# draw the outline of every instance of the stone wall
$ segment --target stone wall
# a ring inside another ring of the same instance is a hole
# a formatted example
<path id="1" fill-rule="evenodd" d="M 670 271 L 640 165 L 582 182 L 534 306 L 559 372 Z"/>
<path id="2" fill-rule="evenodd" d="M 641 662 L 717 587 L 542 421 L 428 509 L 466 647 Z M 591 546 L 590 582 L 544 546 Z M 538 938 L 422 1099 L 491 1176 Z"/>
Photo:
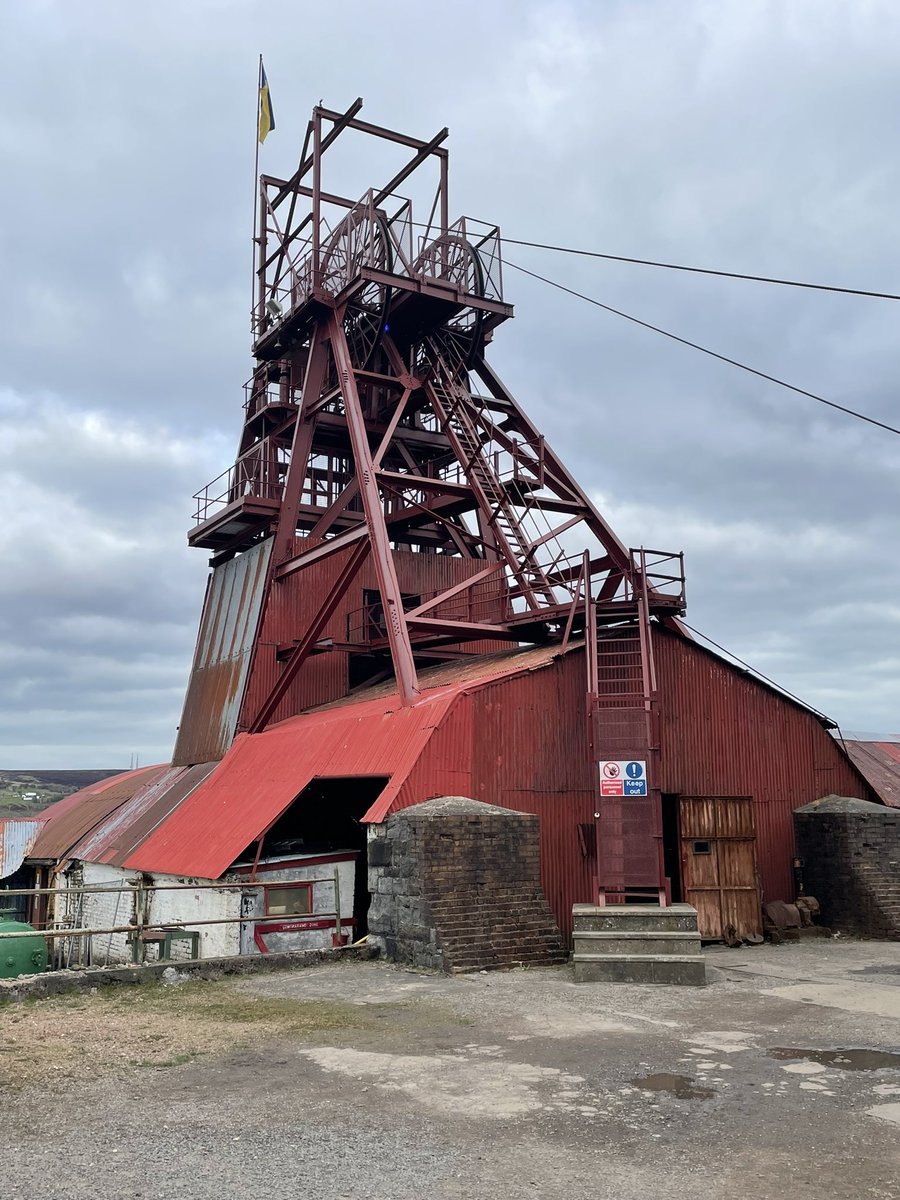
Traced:
<path id="1" fill-rule="evenodd" d="M 405 808 L 369 830 L 369 939 L 389 959 L 418 966 L 453 971 L 558 963 L 567 959 L 561 935 L 542 891 L 540 881 L 540 834 L 538 817 L 460 797 L 443 797 Z"/>
<path id="2" fill-rule="evenodd" d="M 821 906 L 821 923 L 836 930 L 868 937 L 900 939 L 900 810 L 853 798 L 830 796 L 795 810 L 797 853 L 803 860 L 804 891 L 818 900 Z"/>

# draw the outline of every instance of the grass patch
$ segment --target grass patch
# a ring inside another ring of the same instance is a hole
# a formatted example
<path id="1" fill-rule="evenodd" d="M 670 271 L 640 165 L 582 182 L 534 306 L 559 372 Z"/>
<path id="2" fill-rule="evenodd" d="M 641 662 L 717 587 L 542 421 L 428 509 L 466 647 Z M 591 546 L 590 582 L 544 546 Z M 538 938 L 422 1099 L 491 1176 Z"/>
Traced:
<path id="1" fill-rule="evenodd" d="M 298 1035 L 342 1028 L 373 1027 L 374 1022 L 362 1006 L 343 1001 L 327 1000 L 298 1000 L 250 995 L 235 991 L 229 983 L 194 981 L 174 987 L 150 982 L 124 991 L 114 986 L 103 988 L 98 994 L 106 1000 L 105 1008 L 123 1016 L 137 1012 L 147 1015 L 176 1016 L 216 1026 L 269 1026 L 278 1033 Z"/>

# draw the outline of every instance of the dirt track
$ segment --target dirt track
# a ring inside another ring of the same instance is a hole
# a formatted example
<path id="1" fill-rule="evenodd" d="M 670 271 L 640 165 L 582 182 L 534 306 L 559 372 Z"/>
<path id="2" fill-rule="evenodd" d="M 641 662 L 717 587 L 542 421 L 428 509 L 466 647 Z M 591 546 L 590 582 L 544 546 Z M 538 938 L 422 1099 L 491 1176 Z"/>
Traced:
<path id="1" fill-rule="evenodd" d="M 688 1200 L 720 1196 L 743 1200 L 900 1198 L 900 1061 L 834 1055 L 838 1047 L 900 1051 L 900 944 L 831 943 L 710 954 L 716 980 L 706 990 L 574 986 L 566 970 L 438 978 L 371 962 L 163 990 L 153 985 L 105 995 L 33 1003 L 4 1009 L 2 1064 L 19 1082 L 5 1097 L 5 1128 L 0 1136 L 5 1198 L 169 1197 L 209 1200 L 236 1195 L 394 1200 L 543 1197 L 642 1200 L 677 1192 Z"/>

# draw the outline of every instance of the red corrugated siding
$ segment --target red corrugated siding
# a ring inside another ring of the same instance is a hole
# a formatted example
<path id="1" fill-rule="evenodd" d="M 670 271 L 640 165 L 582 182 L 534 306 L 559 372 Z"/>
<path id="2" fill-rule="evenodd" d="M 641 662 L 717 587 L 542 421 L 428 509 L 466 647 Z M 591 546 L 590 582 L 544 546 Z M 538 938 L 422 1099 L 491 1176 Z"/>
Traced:
<path id="1" fill-rule="evenodd" d="M 441 794 L 463 794 L 482 801 L 538 815 L 541 821 L 542 883 L 547 898 L 564 933 L 570 932 L 572 905 L 590 898 L 590 866 L 582 856 L 577 825 L 592 822 L 593 804 L 585 718 L 585 677 L 583 656 L 577 653 L 550 667 L 552 651 L 534 651 L 534 668 L 513 676 L 470 685 L 428 743 L 393 804 L 392 811 Z"/>
<path id="2" fill-rule="evenodd" d="M 819 721 L 810 713 L 690 642 L 659 630 L 655 642 L 660 692 L 663 792 L 699 796 L 752 795 L 754 802 L 758 861 L 765 897 L 792 898 L 793 809 L 832 791 L 874 799 L 864 781 Z M 543 887 L 562 929 L 570 930 L 572 903 L 590 899 L 590 864 L 583 858 L 576 826 L 593 821 L 593 768 L 587 756 L 584 658 L 578 651 L 546 667 L 479 685 L 473 684 L 429 742 L 391 808 L 396 809 L 467 785 L 466 760 L 471 759 L 468 794 L 479 799 L 541 816 Z"/>
<path id="3" fill-rule="evenodd" d="M 765 899 L 792 899 L 794 890 L 790 863 L 794 852 L 793 809 L 830 793 L 876 799 L 870 788 L 815 716 L 687 640 L 658 629 L 654 641 L 660 695 L 662 790 L 667 793 L 700 796 L 753 796 L 757 838 L 757 857 Z"/>
<path id="4" fill-rule="evenodd" d="M 297 639 L 312 619 L 349 557 L 349 549 L 291 576 L 274 587 L 262 627 L 238 728 L 244 730 L 278 679 L 284 666 L 276 661 L 276 648 Z M 276 712 L 274 720 L 278 722 L 347 694 L 347 654 L 339 652 L 314 655 L 307 661 Z M 393 556 L 402 592 L 425 596 L 448 588 L 484 569 L 484 561 L 449 556 L 395 551 Z M 378 588 L 372 560 L 364 565 L 323 632 L 322 637 L 347 641 L 347 617 L 362 607 L 364 591 Z M 483 653 L 508 648 L 506 644 L 490 642 L 464 647 Z M 478 585 L 480 595 L 487 595 L 500 584 Z M 487 619 L 488 609 L 478 611 L 477 619 Z M 298 539 L 298 547 L 310 546 L 309 539 Z M 434 615 L 443 613 L 439 606 Z"/>

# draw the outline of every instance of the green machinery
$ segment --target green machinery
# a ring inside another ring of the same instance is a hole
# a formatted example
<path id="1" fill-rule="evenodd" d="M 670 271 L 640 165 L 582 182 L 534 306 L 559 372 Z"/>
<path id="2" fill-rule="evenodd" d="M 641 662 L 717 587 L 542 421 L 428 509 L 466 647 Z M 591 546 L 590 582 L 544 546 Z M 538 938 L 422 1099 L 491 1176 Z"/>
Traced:
<path id="1" fill-rule="evenodd" d="M 33 974 L 46 970 L 48 963 L 47 945 L 44 938 L 28 924 L 14 919 L 14 909 L 0 909 L 0 933 L 22 933 L 31 932 L 34 936 L 5 939 L 0 939 L 0 978 L 12 978 L 25 974 Z"/>

